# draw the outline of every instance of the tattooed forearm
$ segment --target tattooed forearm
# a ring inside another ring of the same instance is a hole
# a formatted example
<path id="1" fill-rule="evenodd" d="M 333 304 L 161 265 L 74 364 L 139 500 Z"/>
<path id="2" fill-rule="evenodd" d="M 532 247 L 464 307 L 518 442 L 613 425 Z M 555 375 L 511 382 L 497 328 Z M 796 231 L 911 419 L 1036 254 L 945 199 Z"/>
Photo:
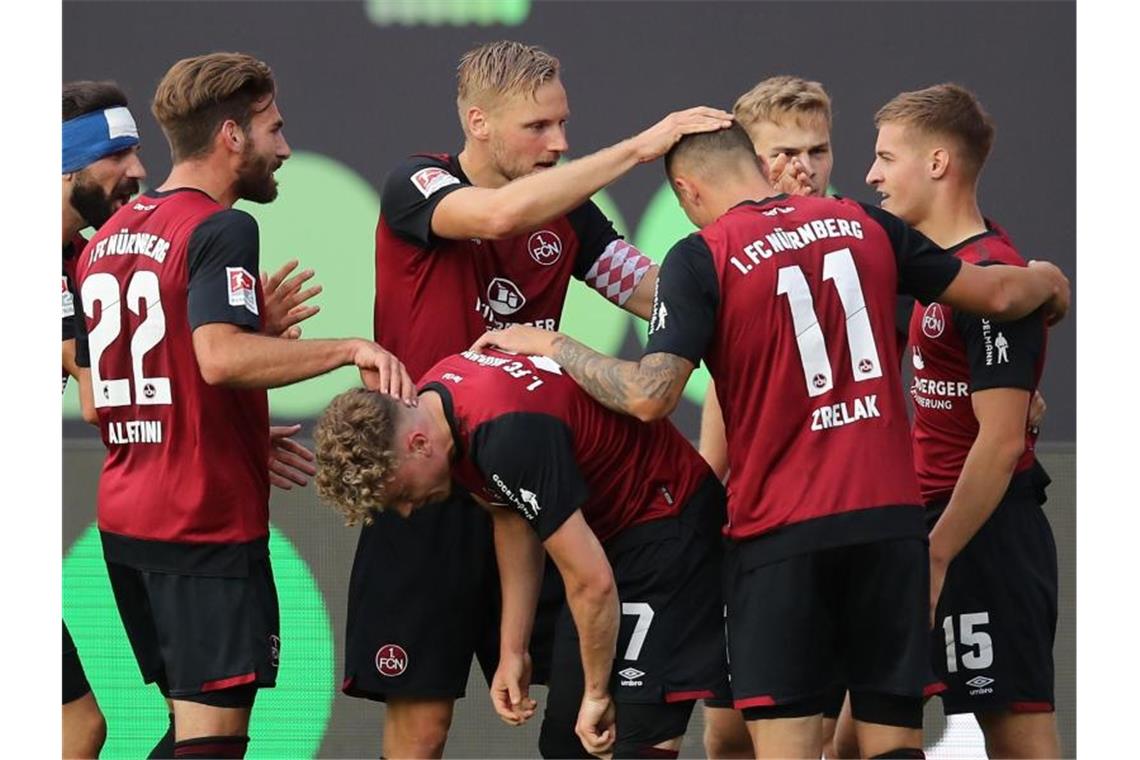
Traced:
<path id="1" fill-rule="evenodd" d="M 567 336 L 558 336 L 553 343 L 553 358 L 596 400 L 611 409 L 643 418 L 654 418 L 667 415 L 674 407 L 694 366 L 686 359 L 667 353 L 650 354 L 638 362 L 625 361 L 598 353 Z"/>

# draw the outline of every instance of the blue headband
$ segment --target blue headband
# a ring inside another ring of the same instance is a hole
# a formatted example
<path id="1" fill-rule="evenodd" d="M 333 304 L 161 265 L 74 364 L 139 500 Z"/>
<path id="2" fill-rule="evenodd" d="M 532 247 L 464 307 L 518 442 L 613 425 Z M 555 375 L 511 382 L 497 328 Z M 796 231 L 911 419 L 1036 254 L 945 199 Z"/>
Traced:
<path id="1" fill-rule="evenodd" d="M 127 107 L 115 107 L 91 112 L 62 123 L 62 174 L 77 171 L 102 158 L 137 145 L 139 141 L 136 123 Z"/>

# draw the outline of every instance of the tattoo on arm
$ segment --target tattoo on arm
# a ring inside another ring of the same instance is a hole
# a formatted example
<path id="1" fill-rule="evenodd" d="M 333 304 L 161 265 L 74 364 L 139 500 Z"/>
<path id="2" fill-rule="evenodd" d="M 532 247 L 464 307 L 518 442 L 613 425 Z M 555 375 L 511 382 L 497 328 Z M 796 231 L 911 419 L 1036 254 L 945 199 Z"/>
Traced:
<path id="1" fill-rule="evenodd" d="M 645 356 L 640 362 L 626 361 L 598 353 L 567 336 L 559 336 L 554 341 L 553 358 L 595 399 L 612 410 L 634 415 L 637 404 L 648 401 L 664 403 L 668 411 L 672 411 L 694 366 L 687 359 L 668 353 L 656 353 Z"/>

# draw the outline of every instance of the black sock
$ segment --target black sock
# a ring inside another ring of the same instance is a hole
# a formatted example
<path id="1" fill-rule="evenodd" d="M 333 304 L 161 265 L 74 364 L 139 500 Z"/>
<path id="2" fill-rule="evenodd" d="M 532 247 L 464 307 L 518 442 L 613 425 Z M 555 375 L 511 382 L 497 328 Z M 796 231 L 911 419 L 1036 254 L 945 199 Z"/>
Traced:
<path id="1" fill-rule="evenodd" d="M 208 737 L 198 737 L 175 742 L 174 758 L 220 758 L 227 759 L 244 757 L 249 740 L 249 736 L 212 736 Z"/>
<path id="2" fill-rule="evenodd" d="M 174 757 L 175 730 L 174 729 L 174 717 L 173 713 L 169 713 L 168 724 L 168 729 L 148 755 L 146 760 L 165 760 Z"/>

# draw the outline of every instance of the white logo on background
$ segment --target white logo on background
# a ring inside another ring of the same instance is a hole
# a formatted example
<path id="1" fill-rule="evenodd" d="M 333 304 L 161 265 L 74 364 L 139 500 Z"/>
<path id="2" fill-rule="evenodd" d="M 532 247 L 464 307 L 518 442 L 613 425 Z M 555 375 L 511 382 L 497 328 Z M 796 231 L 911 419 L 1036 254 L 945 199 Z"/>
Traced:
<path id="1" fill-rule="evenodd" d="M 1009 343 L 1002 333 L 998 331 L 994 344 L 997 349 L 997 357 L 996 362 L 997 364 L 1008 363 L 1009 359 L 1008 353 Z"/>
<path id="2" fill-rule="evenodd" d="M 415 172 L 410 178 L 413 184 L 423 197 L 427 198 L 440 189 L 447 186 L 460 183 L 459 179 L 441 167 L 428 167 Z"/>
<path id="3" fill-rule="evenodd" d="M 528 247 L 531 257 L 539 264 L 545 266 L 551 266 L 559 260 L 562 252 L 562 244 L 560 238 L 553 232 L 546 229 L 532 234 L 528 241 Z"/>
<path id="4" fill-rule="evenodd" d="M 244 306 L 247 310 L 256 315 L 259 314 L 256 293 L 256 280 L 250 272 L 242 267 L 226 267 L 228 294 L 228 302 L 230 306 Z"/>
<path id="5" fill-rule="evenodd" d="M 916 370 L 923 370 L 925 367 L 923 358 L 918 347 L 914 345 L 912 352 L 912 359 L 913 365 Z"/>
<path id="6" fill-rule="evenodd" d="M 626 679 L 630 679 L 630 680 L 639 678 L 645 675 L 644 672 L 632 667 L 619 671 L 619 675 Z"/>
<path id="7" fill-rule="evenodd" d="M 922 329 L 925 336 L 934 339 L 940 337 L 944 330 L 945 326 L 945 317 L 943 313 L 942 308 L 939 303 L 932 303 L 925 310 L 922 323 Z"/>
<path id="8" fill-rule="evenodd" d="M 68 287 L 68 281 L 66 276 L 61 276 L 62 282 L 62 316 L 66 318 L 74 316 L 74 299 L 72 294 Z"/>
<path id="9" fill-rule="evenodd" d="M 979 675 L 966 682 L 966 685 L 979 689 L 989 685 L 995 682 L 995 679 Z"/>
<path id="10" fill-rule="evenodd" d="M 541 508 L 538 503 L 535 493 L 520 487 L 520 494 L 523 500 L 531 509 L 533 514 L 537 515 Z"/>
<path id="11" fill-rule="evenodd" d="M 517 312 L 525 305 L 526 299 L 520 289 L 512 282 L 505 278 L 495 277 L 487 287 L 487 300 L 492 310 L 497 314 L 503 316 L 508 316 Z"/>

